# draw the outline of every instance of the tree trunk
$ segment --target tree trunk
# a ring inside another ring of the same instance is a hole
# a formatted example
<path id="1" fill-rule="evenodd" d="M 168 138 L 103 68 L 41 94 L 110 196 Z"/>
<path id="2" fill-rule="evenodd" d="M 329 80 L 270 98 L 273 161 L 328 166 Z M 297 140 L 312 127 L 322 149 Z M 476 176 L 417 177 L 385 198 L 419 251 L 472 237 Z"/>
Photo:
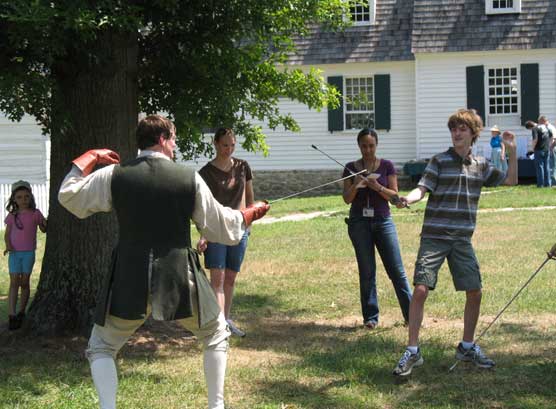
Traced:
<path id="1" fill-rule="evenodd" d="M 137 55 L 138 47 L 136 35 L 108 32 L 92 44 L 70 45 L 67 59 L 52 70 L 58 87 L 52 94 L 54 110 L 52 115 L 50 205 L 46 246 L 37 292 L 30 307 L 27 328 L 34 333 L 43 334 L 78 333 L 85 334 L 90 331 L 97 296 L 104 276 L 108 272 L 112 249 L 118 236 L 114 213 L 97 214 L 84 220 L 78 219 L 59 205 L 57 195 L 61 182 L 71 167 L 71 161 L 85 151 L 94 148 L 109 148 L 119 153 L 123 161 L 135 156 L 136 151 L 134 134 L 137 121 Z"/>

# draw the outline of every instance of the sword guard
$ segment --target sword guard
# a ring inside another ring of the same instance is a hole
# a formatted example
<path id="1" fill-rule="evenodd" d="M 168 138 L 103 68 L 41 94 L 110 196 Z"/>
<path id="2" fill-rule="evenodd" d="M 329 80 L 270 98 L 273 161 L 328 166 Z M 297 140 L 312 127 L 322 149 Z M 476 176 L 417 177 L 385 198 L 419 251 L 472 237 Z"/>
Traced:
<path id="1" fill-rule="evenodd" d="M 395 194 L 391 196 L 389 201 L 390 201 L 391 204 L 396 205 L 401 202 L 399 195 Z M 404 207 L 410 209 L 409 205 L 406 204 Z M 556 245 L 555 246 L 556 248 Z"/>
<path id="2" fill-rule="evenodd" d="M 547 256 L 549 259 L 556 260 L 556 245 L 555 243 L 547 254 Z"/>

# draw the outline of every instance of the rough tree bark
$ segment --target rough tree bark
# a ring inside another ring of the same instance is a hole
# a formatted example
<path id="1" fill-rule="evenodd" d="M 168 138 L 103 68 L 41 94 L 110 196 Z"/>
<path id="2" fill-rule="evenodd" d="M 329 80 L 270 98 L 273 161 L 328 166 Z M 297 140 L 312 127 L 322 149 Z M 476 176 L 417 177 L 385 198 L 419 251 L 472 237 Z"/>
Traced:
<path id="1" fill-rule="evenodd" d="M 102 279 L 110 263 L 111 251 L 117 237 L 117 228 L 113 214 L 98 214 L 84 220 L 79 220 L 59 205 L 57 195 L 61 182 L 71 166 L 71 160 L 87 150 L 94 148 L 109 148 L 119 153 L 123 161 L 132 157 L 136 154 L 134 133 L 137 122 L 137 60 L 138 48 L 136 35 L 108 33 L 88 47 L 88 61 L 84 61 L 83 53 L 78 51 L 79 47 L 68 47 L 68 58 L 55 67 L 53 72 L 57 80 L 58 89 L 53 90 L 53 98 L 57 111 L 52 116 L 50 205 L 45 253 L 38 288 L 30 308 L 27 329 L 40 334 L 80 333 L 85 334 L 90 331 L 96 298 Z"/>

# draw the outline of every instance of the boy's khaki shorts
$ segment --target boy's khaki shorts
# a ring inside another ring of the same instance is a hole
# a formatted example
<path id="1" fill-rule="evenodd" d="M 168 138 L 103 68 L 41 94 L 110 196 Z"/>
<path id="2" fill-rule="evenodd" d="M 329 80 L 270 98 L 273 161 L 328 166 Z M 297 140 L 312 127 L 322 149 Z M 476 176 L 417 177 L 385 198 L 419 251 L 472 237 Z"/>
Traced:
<path id="1" fill-rule="evenodd" d="M 455 289 L 458 291 L 477 290 L 482 288 L 479 264 L 470 241 L 461 239 L 455 240 L 441 239 L 421 238 L 420 246 L 415 267 L 413 285 L 426 285 L 431 291 L 436 287 L 438 272 L 445 259 L 448 260 L 449 269 L 451 273 Z"/>

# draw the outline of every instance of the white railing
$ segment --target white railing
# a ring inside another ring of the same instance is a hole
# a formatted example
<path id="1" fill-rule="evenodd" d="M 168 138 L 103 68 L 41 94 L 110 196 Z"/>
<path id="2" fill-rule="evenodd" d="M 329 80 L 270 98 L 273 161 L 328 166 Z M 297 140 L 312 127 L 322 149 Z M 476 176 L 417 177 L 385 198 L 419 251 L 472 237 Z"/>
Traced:
<path id="1" fill-rule="evenodd" d="M 32 192 L 35 198 L 36 205 L 38 209 L 42 212 L 45 217 L 48 217 L 49 193 L 49 187 L 47 183 L 42 184 L 31 184 Z M 11 194 L 11 184 L 0 184 L 0 199 L 1 203 L 0 214 L 1 220 L 0 218 L 1 225 L 0 230 L 5 228 L 4 221 L 7 215 L 6 206 Z"/>

